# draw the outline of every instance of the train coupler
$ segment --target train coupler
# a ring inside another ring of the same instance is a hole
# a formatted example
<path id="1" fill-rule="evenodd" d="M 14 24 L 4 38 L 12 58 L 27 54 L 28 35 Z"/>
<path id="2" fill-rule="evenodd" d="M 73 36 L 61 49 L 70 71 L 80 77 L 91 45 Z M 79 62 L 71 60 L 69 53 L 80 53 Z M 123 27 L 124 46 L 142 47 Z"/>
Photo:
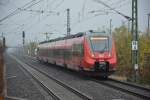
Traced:
<path id="1" fill-rule="evenodd" d="M 109 69 L 109 63 L 107 62 L 103 62 L 95 61 L 94 67 L 95 71 L 98 71 L 107 73 Z"/>

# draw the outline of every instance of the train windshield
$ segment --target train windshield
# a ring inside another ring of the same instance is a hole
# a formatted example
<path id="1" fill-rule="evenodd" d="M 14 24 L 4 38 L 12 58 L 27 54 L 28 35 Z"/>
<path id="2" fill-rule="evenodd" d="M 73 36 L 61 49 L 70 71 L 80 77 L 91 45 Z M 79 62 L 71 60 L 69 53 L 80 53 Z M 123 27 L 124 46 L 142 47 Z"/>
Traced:
<path id="1" fill-rule="evenodd" d="M 92 51 L 96 51 L 101 52 L 108 51 L 109 49 L 109 38 L 107 37 L 90 37 L 90 39 L 91 47 Z"/>

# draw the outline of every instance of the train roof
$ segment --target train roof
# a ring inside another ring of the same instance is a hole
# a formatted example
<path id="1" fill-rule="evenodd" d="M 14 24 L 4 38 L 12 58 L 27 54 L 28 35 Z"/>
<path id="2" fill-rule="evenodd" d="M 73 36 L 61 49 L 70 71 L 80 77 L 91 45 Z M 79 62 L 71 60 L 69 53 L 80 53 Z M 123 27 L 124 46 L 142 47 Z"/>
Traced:
<path id="1" fill-rule="evenodd" d="M 73 35 L 70 35 L 65 37 L 61 37 L 54 39 L 49 40 L 47 41 L 43 41 L 38 44 L 42 44 L 50 42 L 62 40 L 74 38 L 83 36 L 85 33 L 81 32 Z"/>
<path id="2" fill-rule="evenodd" d="M 87 32 L 80 32 L 76 34 L 70 35 L 69 36 L 65 36 L 65 37 L 59 37 L 59 38 L 52 39 L 47 41 L 43 41 L 38 44 L 50 43 L 49 42 L 59 41 L 59 40 L 71 39 L 72 38 L 80 37 L 84 35 L 89 35 L 89 36 L 94 34 L 90 34 L 90 33 L 96 33 L 95 35 L 99 35 L 99 33 L 101 33 L 102 36 L 110 36 L 110 34 L 107 34 L 105 31 L 102 31 L 102 32 L 96 32 L 96 31 L 91 30 Z M 98 33 L 98 34 L 97 34 Z"/>

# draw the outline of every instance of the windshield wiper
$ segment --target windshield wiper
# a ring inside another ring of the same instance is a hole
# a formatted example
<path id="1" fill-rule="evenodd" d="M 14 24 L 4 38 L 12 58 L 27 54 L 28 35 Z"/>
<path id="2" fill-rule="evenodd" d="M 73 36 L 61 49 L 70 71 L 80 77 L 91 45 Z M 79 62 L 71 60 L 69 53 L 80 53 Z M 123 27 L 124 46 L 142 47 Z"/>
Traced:
<path id="1" fill-rule="evenodd" d="M 90 42 L 92 51 L 93 54 L 94 52 L 94 48 L 92 43 L 90 39 L 89 38 Z M 94 53 L 94 55 L 95 55 L 95 54 Z"/>
<path id="2" fill-rule="evenodd" d="M 107 50 L 107 45 L 106 47 L 107 43 L 105 41 L 105 45 L 103 49 L 102 48 L 100 52 L 104 52 L 105 50 L 106 48 Z"/>
<path id="3" fill-rule="evenodd" d="M 107 50 L 107 46 L 105 44 L 104 48 L 99 52 L 104 52 L 105 50 L 106 48 Z"/>

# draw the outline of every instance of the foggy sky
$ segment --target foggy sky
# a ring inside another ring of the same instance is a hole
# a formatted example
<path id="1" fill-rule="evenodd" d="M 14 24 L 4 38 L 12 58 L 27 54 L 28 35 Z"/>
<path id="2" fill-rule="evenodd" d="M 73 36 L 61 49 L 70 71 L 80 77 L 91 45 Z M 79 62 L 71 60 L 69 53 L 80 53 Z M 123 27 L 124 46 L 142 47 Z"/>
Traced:
<path id="1" fill-rule="evenodd" d="M 55 38 L 60 36 L 64 36 L 66 33 L 66 9 L 69 8 L 70 10 L 70 18 L 71 30 L 71 34 L 74 34 L 78 32 L 87 31 L 91 29 L 100 29 L 109 28 L 109 22 L 112 18 L 112 22 L 113 28 L 118 27 L 124 22 L 126 26 L 127 24 L 127 20 L 121 16 L 112 11 L 109 10 L 109 12 L 113 12 L 108 14 L 103 12 L 90 13 L 90 11 L 96 10 L 100 10 L 109 9 L 104 6 L 103 5 L 98 3 L 93 0 L 42 0 L 41 2 L 35 5 L 28 9 L 29 10 L 35 10 L 52 11 L 55 13 L 38 13 L 34 12 L 22 11 L 19 13 L 7 19 L 2 22 L 0 22 L 0 33 L 4 32 L 3 33 L 6 38 L 7 45 L 14 46 L 19 44 L 20 46 L 22 43 L 22 31 L 25 31 L 26 35 L 26 43 L 32 41 L 40 41 L 45 40 L 45 35 L 41 33 L 49 32 L 47 33 L 56 33 L 51 35 L 50 34 L 50 38 Z M 0 19 L 4 18 L 6 16 L 16 9 L 21 7 L 25 4 L 32 0 L 0 0 Z M 138 0 L 138 21 L 139 30 L 141 31 L 145 31 L 147 27 L 147 14 L 150 13 L 150 0 Z M 132 0 L 100 0 L 103 1 L 112 7 L 126 15 L 132 17 L 132 9 L 131 4 Z M 95 15 L 99 15 L 100 16 L 95 16 Z M 40 0 L 35 0 L 38 1 Z"/>

